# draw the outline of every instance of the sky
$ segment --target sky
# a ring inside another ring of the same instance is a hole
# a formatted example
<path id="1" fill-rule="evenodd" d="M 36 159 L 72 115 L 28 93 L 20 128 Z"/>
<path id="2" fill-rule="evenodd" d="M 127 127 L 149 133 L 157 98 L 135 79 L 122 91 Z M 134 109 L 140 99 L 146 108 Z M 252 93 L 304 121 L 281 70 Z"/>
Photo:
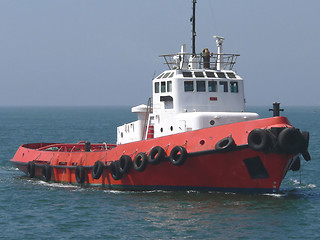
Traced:
<path id="1" fill-rule="evenodd" d="M 0 0 L 0 106 L 133 106 L 147 103 L 148 98 L 152 96 L 152 78 L 167 69 L 159 55 L 179 52 L 181 44 L 187 44 L 187 50 L 191 52 L 191 24 L 189 20 L 192 14 L 192 0 L 120 0 L 116 1 L 102 0 Z M 320 87 L 319 68 L 320 46 L 319 16 L 320 0 L 198 0 L 196 12 L 196 51 L 200 52 L 204 47 L 216 53 L 216 47 L 213 35 L 225 36 L 224 52 L 241 54 L 234 69 L 244 80 L 247 105 L 271 106 L 273 101 L 277 101 L 286 106 L 320 106 Z"/>

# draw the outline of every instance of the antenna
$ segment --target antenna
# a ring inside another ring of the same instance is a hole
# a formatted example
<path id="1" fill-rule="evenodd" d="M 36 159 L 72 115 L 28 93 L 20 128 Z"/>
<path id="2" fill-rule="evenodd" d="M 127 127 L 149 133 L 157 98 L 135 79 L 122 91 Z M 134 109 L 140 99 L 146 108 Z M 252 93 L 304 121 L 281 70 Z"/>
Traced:
<path id="1" fill-rule="evenodd" d="M 192 23 L 192 56 L 195 56 L 196 55 L 195 44 L 196 31 L 195 30 L 195 11 L 197 0 L 193 0 L 193 15 L 190 20 Z"/>

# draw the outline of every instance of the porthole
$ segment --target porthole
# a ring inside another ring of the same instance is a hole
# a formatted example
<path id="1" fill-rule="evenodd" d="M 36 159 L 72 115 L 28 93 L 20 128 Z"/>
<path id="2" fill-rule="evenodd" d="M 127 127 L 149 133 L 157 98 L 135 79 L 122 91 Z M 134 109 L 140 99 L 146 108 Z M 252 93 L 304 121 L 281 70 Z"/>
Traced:
<path id="1" fill-rule="evenodd" d="M 212 119 L 210 122 L 210 126 L 211 124 L 213 126 L 215 123 L 214 119 L 213 121 Z"/>
<path id="2" fill-rule="evenodd" d="M 205 140 L 201 140 L 200 143 L 200 145 L 204 145 L 205 144 Z"/>
<path id="3" fill-rule="evenodd" d="M 121 138 L 123 138 L 123 132 L 121 132 Z"/>
<path id="4" fill-rule="evenodd" d="M 163 128 L 160 128 L 160 132 L 163 132 Z"/>
<path id="5" fill-rule="evenodd" d="M 171 125 L 170 130 L 173 131 L 173 126 L 172 127 Z"/>

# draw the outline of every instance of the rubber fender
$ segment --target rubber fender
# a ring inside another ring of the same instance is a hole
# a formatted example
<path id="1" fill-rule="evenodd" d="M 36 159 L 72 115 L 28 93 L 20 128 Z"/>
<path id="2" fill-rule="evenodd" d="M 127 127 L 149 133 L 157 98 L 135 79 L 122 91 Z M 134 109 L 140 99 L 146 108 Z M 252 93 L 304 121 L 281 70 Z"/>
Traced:
<path id="1" fill-rule="evenodd" d="M 133 164 L 134 169 L 139 172 L 143 172 L 146 168 L 148 163 L 148 158 L 147 154 L 146 154 L 142 152 L 141 152 L 137 154 L 134 159 Z"/>
<path id="2" fill-rule="evenodd" d="M 123 176 L 124 175 L 120 172 L 119 167 L 119 161 L 115 161 L 111 163 L 110 166 L 111 175 L 114 180 L 120 180 Z"/>
<path id="3" fill-rule="evenodd" d="M 99 161 L 96 161 L 92 169 L 92 175 L 93 179 L 99 179 L 101 176 L 105 167 L 103 163 L 102 162 L 98 160 Z"/>
<path id="4" fill-rule="evenodd" d="M 270 146 L 271 140 L 268 131 L 264 129 L 255 129 L 251 131 L 248 136 L 248 144 L 251 149 L 257 151 L 263 151 L 267 150 Z"/>
<path id="5" fill-rule="evenodd" d="M 215 150 L 217 150 L 223 152 L 228 152 L 233 150 L 236 146 L 236 144 L 233 138 L 229 136 L 227 137 L 226 137 L 217 142 L 215 146 Z"/>
<path id="6" fill-rule="evenodd" d="M 303 137 L 301 133 L 298 129 L 294 128 L 285 128 L 285 129 L 281 131 L 278 137 L 278 141 L 281 149 L 287 154 L 293 154 L 298 153 L 300 152 L 303 145 Z"/>
<path id="7" fill-rule="evenodd" d="M 28 161 L 27 168 L 27 176 L 31 178 L 34 178 L 35 176 L 35 165 L 34 161 L 30 161 L 29 163 Z"/>
<path id="8" fill-rule="evenodd" d="M 131 169 L 133 164 L 132 165 L 132 160 L 130 156 L 126 155 L 122 155 L 119 160 L 119 169 L 120 173 L 125 174 L 129 173 Z"/>
<path id="9" fill-rule="evenodd" d="M 154 165 L 158 164 L 163 160 L 165 156 L 165 152 L 163 148 L 159 146 L 155 146 L 157 147 L 152 148 L 148 156 L 148 161 L 149 163 Z"/>
<path id="10" fill-rule="evenodd" d="M 170 160 L 172 164 L 176 166 L 180 166 L 184 164 L 187 158 L 187 152 L 185 148 L 181 146 L 176 146 L 171 150 L 170 155 Z"/>
<path id="11" fill-rule="evenodd" d="M 50 164 L 46 164 L 43 166 L 42 173 L 42 179 L 47 182 L 49 182 L 51 179 L 51 168 Z"/>
<path id="12" fill-rule="evenodd" d="M 75 171 L 75 175 L 77 183 L 81 184 L 84 183 L 85 179 L 85 170 L 83 166 L 80 165 L 76 167 Z"/>

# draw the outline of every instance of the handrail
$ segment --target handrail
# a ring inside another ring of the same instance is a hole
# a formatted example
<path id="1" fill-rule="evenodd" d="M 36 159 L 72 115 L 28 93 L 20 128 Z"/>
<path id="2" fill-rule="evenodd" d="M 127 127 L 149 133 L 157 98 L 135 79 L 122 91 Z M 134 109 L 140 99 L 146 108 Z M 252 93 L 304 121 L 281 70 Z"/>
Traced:
<path id="1" fill-rule="evenodd" d="M 235 64 L 237 59 L 240 55 L 238 54 L 213 54 L 213 52 L 210 56 L 210 62 L 209 60 L 210 67 L 207 69 L 209 69 L 217 70 L 219 55 L 220 57 L 220 62 L 221 70 L 232 70 Z M 176 69 L 180 69 L 180 63 L 178 59 L 185 59 L 189 58 L 193 55 L 189 53 L 180 53 L 176 54 L 170 54 L 160 55 L 161 58 L 162 56 L 165 60 L 165 64 L 166 64 L 170 70 Z M 192 61 L 194 63 L 197 65 L 198 69 L 203 69 L 204 67 L 202 54 L 197 54 Z M 186 60 L 185 64 L 182 64 L 182 66 L 187 66 L 189 62 Z"/>

